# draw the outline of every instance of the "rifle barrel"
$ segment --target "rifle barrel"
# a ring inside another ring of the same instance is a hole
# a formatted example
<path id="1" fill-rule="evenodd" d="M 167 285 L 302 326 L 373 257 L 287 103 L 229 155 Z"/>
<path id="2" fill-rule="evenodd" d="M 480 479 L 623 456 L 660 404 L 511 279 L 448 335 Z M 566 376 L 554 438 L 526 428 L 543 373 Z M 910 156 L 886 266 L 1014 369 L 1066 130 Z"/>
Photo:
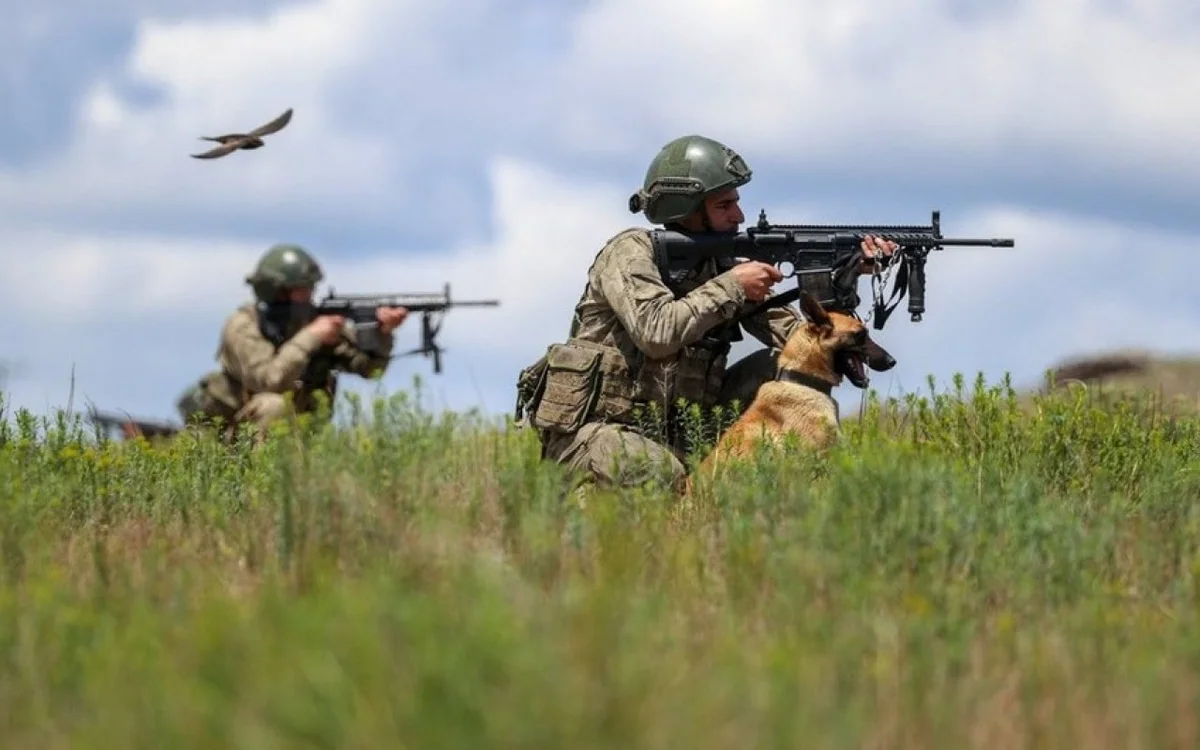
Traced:
<path id="1" fill-rule="evenodd" d="M 394 299 L 447 300 L 447 296 L 442 293 L 434 293 L 400 292 L 391 294 L 375 293 L 330 293 L 327 298 L 342 300 L 363 301 L 386 299 L 390 300 Z"/>
<path id="2" fill-rule="evenodd" d="M 806 246 L 821 245 L 828 241 L 826 237 L 835 235 L 848 236 L 857 238 L 871 235 L 881 239 L 894 241 L 899 245 L 913 245 L 929 247 L 942 246 L 1015 247 L 1015 240 L 1011 238 L 945 238 L 922 232 L 854 231 L 830 232 L 824 239 L 821 232 L 799 232 L 789 238 L 758 235 L 753 238 L 758 246 L 775 246 L 793 244 L 801 247 Z"/>
<path id="3" fill-rule="evenodd" d="M 975 239 L 953 238 L 951 239 L 941 239 L 937 240 L 938 244 L 950 246 L 979 246 L 1002 247 L 1014 247 L 1015 243 L 1013 239 L 1005 238 L 991 238 Z"/>
<path id="4" fill-rule="evenodd" d="M 1011 238 L 952 238 L 938 237 L 927 232 L 887 231 L 865 231 L 856 229 L 840 232 L 829 232 L 828 235 L 836 235 L 858 237 L 870 235 L 886 240 L 891 240 L 901 245 L 910 244 L 929 246 L 939 245 L 946 246 L 966 246 L 1015 247 L 1015 241 Z M 799 245 L 810 244 L 820 244 L 825 241 L 821 236 L 824 232 L 796 232 L 791 241 Z M 788 244 L 788 240 L 784 239 L 767 238 L 760 234 L 757 237 L 762 245 Z"/>
<path id="5" fill-rule="evenodd" d="M 454 306 L 499 306 L 499 300 L 456 300 L 433 294 L 427 295 L 407 294 L 339 294 L 326 297 L 318 302 L 370 302 L 383 305 L 390 304 L 400 306 L 426 304 Z"/>

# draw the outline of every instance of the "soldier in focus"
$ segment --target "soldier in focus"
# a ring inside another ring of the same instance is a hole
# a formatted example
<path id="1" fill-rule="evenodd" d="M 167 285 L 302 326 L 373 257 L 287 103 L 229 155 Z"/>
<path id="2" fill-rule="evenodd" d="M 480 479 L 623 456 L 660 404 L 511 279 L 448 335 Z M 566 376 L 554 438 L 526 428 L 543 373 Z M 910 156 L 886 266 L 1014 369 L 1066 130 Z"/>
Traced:
<path id="1" fill-rule="evenodd" d="M 379 324 L 378 347 L 368 352 L 358 347 L 353 330 L 341 316 L 314 316 L 312 300 L 314 286 L 324 278 L 317 261 L 300 246 L 279 243 L 268 249 L 246 281 L 252 287 L 256 301 L 239 307 L 224 323 L 216 356 L 220 369 L 209 373 L 182 395 L 176 405 L 185 423 L 220 419 L 226 425 L 225 438 L 232 437 L 242 423 L 256 424 L 262 435 L 269 424 L 288 415 L 315 412 L 319 403 L 318 393 L 325 393 L 331 407 L 336 396 L 338 370 L 369 378 L 381 375 L 388 366 L 393 345 L 393 331 L 403 323 L 408 311 L 402 307 L 382 308 L 377 313 Z"/>
<path id="2" fill-rule="evenodd" d="M 782 275 L 772 264 L 705 259 L 686 272 L 664 277 L 655 261 L 647 228 L 628 228 L 609 239 L 595 257 L 575 313 L 567 342 L 551 346 L 546 355 L 520 373 L 517 414 L 539 431 L 544 457 L 582 472 L 605 485 L 629 487 L 657 479 L 676 486 L 686 477 L 685 458 L 688 450 L 675 408 L 679 398 L 708 410 L 717 405 L 748 407 L 760 385 L 775 375 L 777 355 L 802 318 L 790 305 L 771 308 L 740 318 L 768 297 Z M 667 143 L 649 164 L 642 189 L 630 197 L 629 209 L 666 228 L 691 233 L 736 231 L 744 220 L 738 188 L 750 182 L 752 172 L 737 153 L 713 139 L 691 134 Z M 727 354 L 743 328 L 766 346 L 727 368 Z M 875 255 L 891 256 L 897 245 L 869 237 L 863 243 L 865 271 Z M 652 403 L 664 417 L 664 429 L 646 430 L 639 417 Z"/>

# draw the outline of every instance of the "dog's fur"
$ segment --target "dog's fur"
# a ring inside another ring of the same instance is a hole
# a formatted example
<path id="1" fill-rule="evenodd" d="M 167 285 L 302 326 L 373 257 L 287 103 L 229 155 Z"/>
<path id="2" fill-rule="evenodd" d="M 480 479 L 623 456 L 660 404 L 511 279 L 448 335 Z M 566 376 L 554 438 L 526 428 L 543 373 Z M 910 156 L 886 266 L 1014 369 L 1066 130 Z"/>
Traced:
<path id="1" fill-rule="evenodd" d="M 830 392 L 845 379 L 862 390 L 869 382 L 867 367 L 881 373 L 896 365 L 895 359 L 872 339 L 862 321 L 850 315 L 827 310 L 811 295 L 804 293 L 800 299 L 800 307 L 806 319 L 789 338 L 779 356 L 776 378 L 763 384 L 744 413 L 721 437 L 714 449 L 701 463 L 698 472 L 710 477 L 723 460 L 750 456 L 763 440 L 775 441 L 787 434 L 795 434 L 817 449 L 825 448 L 837 432 L 839 423 L 838 406 Z"/>

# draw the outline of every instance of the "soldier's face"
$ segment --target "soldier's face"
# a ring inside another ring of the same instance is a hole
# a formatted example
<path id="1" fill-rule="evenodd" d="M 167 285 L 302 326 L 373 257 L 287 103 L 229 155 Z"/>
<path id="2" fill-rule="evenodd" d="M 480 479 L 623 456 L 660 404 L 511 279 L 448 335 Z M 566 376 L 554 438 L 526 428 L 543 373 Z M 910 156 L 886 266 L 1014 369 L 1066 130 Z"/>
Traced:
<path id="1" fill-rule="evenodd" d="M 299 287 L 288 290 L 288 301 L 295 303 L 307 303 L 311 302 L 313 291 L 311 287 Z"/>
<path id="2" fill-rule="evenodd" d="M 740 196 L 736 189 L 731 189 L 708 197 L 705 202 L 705 208 L 713 231 L 720 232 L 735 231 L 745 218 L 739 204 Z"/>

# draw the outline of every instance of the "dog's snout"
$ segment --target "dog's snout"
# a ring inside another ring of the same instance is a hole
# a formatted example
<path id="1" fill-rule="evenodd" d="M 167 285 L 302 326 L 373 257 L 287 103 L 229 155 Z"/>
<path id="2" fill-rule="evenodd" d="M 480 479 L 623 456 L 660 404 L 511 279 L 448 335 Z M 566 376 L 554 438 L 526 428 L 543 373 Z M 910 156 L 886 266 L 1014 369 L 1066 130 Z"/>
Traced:
<path id="1" fill-rule="evenodd" d="M 878 372 L 883 372 L 889 370 L 896 365 L 896 360 L 889 354 L 881 349 L 869 359 L 869 366 Z"/>
<path id="2" fill-rule="evenodd" d="M 867 359 L 869 367 L 878 372 L 884 372 L 889 370 L 897 364 L 896 360 L 884 349 L 876 343 L 872 341 L 868 349 L 868 355 Z"/>

